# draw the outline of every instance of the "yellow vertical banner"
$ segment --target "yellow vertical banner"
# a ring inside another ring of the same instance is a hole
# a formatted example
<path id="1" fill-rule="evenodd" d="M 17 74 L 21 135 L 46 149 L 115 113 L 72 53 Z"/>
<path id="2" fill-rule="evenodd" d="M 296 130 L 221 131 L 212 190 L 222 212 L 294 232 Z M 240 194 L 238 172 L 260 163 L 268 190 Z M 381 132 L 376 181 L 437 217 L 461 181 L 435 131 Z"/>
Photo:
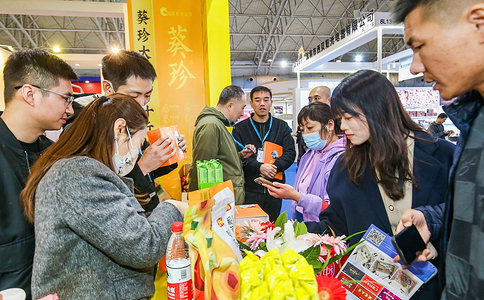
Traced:
<path id="1" fill-rule="evenodd" d="M 131 50 L 136 51 L 148 58 L 155 68 L 158 77 L 153 86 L 152 99 L 147 108 L 150 120 L 149 129 L 174 125 L 178 125 L 179 132 L 185 135 L 188 147 L 188 152 L 184 161 L 177 163 L 181 166 L 192 161 L 192 146 L 194 126 L 196 119 L 206 103 L 215 106 L 221 90 L 231 82 L 230 73 L 230 46 L 228 4 L 228 0 L 127 0 L 127 28 Z M 162 187 L 175 199 L 180 200 L 180 179 L 177 171 L 161 177 Z M 166 272 L 159 271 L 155 281 L 156 292 L 152 299 L 160 300 L 167 299 L 166 282 Z"/>
<path id="2" fill-rule="evenodd" d="M 203 40 L 201 27 L 202 21 L 201 6 L 199 1 L 188 0 L 162 1 L 153 1 L 153 7 L 155 14 L 156 54 L 158 63 L 156 67 L 160 91 L 160 110 L 162 126 L 178 125 L 179 131 L 185 135 L 188 147 L 187 159 L 178 164 L 190 163 L 192 159 L 192 145 L 195 120 L 205 104 Z M 181 195 L 175 192 L 180 190 L 180 180 L 177 174 L 173 173 L 162 177 L 162 185 L 173 197 L 179 199 Z"/>
<path id="3" fill-rule="evenodd" d="M 156 53 L 155 30 L 154 13 L 152 5 L 152 0 L 128 0 L 128 30 L 130 37 L 130 49 L 138 52 L 147 58 L 156 69 L 157 64 Z M 160 116 L 159 87 L 158 82 L 156 79 L 153 85 L 153 89 L 152 98 L 147 107 L 147 112 L 149 116 L 149 122 L 148 126 L 149 130 L 160 127 Z"/>

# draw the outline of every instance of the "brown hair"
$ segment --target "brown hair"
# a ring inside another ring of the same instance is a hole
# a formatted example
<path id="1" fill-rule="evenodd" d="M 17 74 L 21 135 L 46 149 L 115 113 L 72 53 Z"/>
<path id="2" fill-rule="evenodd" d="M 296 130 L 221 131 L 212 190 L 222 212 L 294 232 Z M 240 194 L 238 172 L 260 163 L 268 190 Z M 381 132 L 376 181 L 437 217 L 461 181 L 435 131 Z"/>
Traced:
<path id="1" fill-rule="evenodd" d="M 413 122 L 401 104 L 399 97 L 394 87 L 388 79 L 380 73 L 369 70 L 361 70 L 345 78 L 335 89 L 332 96 L 332 108 L 335 113 L 341 116 L 346 113 L 358 118 L 365 116 L 369 129 L 371 143 L 367 141 L 360 145 L 347 144 L 347 149 L 344 155 L 344 167 L 348 169 L 350 179 L 357 184 L 365 171 L 371 171 L 375 177 L 377 172 L 381 175 L 379 180 L 385 192 L 391 199 L 396 200 L 402 199 L 405 194 L 405 181 L 410 180 L 418 188 L 417 182 L 410 169 L 409 165 L 408 148 L 405 140 L 409 137 L 410 131 L 419 132 L 429 135 L 419 125 Z M 419 140 L 427 141 L 428 140 L 419 138 Z"/>
<path id="2" fill-rule="evenodd" d="M 21 200 L 24 206 L 24 211 L 28 220 L 33 223 L 34 219 L 35 194 L 38 184 L 51 167 L 60 159 L 78 156 L 87 156 L 99 161 L 114 171 L 114 167 L 112 159 L 114 152 L 113 146 L 115 140 L 113 128 L 115 121 L 119 118 L 124 118 L 132 136 L 140 130 L 146 128 L 148 118 L 145 112 L 142 108 L 132 97 L 122 94 L 113 94 L 108 98 L 102 97 L 95 100 L 86 106 L 68 129 L 62 134 L 57 142 L 48 148 L 33 166 L 25 188 L 21 193 Z"/>
<path id="3" fill-rule="evenodd" d="M 27 50 L 20 50 L 13 53 L 9 56 L 5 64 L 4 71 L 4 99 L 6 106 L 10 101 L 16 92 L 15 87 L 27 84 L 37 85 L 43 88 L 50 89 L 59 85 L 59 79 L 72 80 L 78 79 L 78 77 L 70 65 L 60 58 L 46 51 L 39 49 L 31 49 Z M 45 94 L 47 92 L 41 91 Z"/>

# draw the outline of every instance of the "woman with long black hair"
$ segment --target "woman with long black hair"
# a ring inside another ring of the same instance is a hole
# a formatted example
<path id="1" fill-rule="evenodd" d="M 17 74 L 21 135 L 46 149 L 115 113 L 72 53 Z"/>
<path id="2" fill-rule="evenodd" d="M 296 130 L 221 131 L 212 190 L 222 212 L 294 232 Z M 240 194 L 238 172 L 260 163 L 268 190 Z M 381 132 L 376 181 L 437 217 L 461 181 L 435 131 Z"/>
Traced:
<path id="1" fill-rule="evenodd" d="M 334 90 L 331 104 L 335 114 L 341 117 L 341 127 L 348 140 L 347 150 L 340 158 L 332 170 L 327 187 L 331 205 L 320 214 L 320 222 L 306 222 L 309 231 L 318 233 L 334 231 L 336 235 L 347 235 L 368 229 L 372 223 L 390 235 L 394 234 L 401 216 L 405 209 L 439 204 L 444 202 L 448 186 L 447 178 L 452 162 L 454 145 L 446 141 L 434 138 L 417 124 L 413 122 L 404 109 L 394 87 L 386 77 L 375 71 L 361 70 L 345 78 Z M 439 299 L 440 292 L 436 280 L 421 290 L 412 299 Z M 351 244 L 356 243 L 362 236 L 351 238 Z M 435 248 L 430 244 L 431 251 L 436 256 Z M 437 236 L 430 240 L 435 246 Z"/>

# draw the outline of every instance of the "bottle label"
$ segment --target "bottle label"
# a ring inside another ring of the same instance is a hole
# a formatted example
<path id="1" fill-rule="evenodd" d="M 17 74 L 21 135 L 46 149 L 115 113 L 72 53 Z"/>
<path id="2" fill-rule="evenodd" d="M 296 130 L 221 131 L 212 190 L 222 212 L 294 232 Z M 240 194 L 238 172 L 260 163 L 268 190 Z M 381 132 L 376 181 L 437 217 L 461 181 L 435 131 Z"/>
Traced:
<path id="1" fill-rule="evenodd" d="M 167 267 L 167 280 L 168 300 L 192 300 L 192 283 L 190 270 L 190 266 L 189 264 L 182 267 Z"/>

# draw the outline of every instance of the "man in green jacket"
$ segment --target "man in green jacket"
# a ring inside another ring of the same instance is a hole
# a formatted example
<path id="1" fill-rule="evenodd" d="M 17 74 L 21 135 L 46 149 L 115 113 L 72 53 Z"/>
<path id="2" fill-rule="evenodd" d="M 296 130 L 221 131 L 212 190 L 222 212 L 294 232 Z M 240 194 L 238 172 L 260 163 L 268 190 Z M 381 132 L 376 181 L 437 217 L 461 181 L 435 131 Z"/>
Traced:
<path id="1" fill-rule="evenodd" d="M 245 199 L 244 184 L 244 176 L 241 159 L 245 159 L 255 153 L 255 147 L 252 145 L 246 145 L 244 149 L 239 153 L 230 132 L 231 126 L 243 115 L 243 111 L 246 104 L 244 91 L 238 86 L 231 85 L 224 88 L 220 96 L 216 108 L 205 106 L 195 122 L 195 129 L 193 137 L 193 162 L 190 169 L 189 176 L 189 191 L 193 191 L 198 189 L 198 182 L 196 165 L 196 161 L 216 159 L 222 164 L 224 180 L 232 180 L 234 188 L 236 204 L 243 204 Z"/>

